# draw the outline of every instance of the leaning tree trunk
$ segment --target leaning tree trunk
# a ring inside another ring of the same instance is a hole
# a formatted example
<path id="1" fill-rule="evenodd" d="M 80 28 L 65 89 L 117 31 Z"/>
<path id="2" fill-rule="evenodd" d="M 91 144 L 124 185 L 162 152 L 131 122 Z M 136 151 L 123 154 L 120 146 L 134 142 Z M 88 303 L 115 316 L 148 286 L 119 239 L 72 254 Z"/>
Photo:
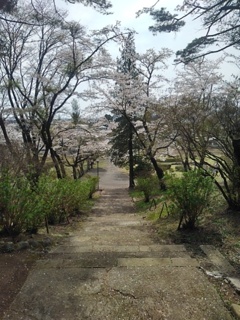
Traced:
<path id="1" fill-rule="evenodd" d="M 59 156 L 57 155 L 56 151 L 51 148 L 50 147 L 50 152 L 52 160 L 53 161 L 57 176 L 58 179 L 61 179 L 67 176 L 66 175 L 65 169 L 61 160 Z"/>
<path id="2" fill-rule="evenodd" d="M 156 159 L 152 156 L 150 156 L 150 160 L 153 166 L 159 180 L 161 190 L 166 190 L 166 186 L 164 182 L 163 181 L 164 173 L 162 169 L 158 164 Z"/>

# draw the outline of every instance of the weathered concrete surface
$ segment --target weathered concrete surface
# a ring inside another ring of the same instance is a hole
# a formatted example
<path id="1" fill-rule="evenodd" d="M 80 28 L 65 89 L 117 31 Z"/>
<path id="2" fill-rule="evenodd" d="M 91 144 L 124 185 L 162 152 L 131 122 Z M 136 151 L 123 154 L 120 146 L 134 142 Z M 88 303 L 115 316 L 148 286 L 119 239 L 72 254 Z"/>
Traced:
<path id="1" fill-rule="evenodd" d="M 235 304 L 231 304 L 233 305 L 231 306 L 233 311 L 234 316 L 235 314 L 236 319 L 240 319 L 240 305 Z"/>
<path id="2" fill-rule="evenodd" d="M 234 275 L 236 271 L 235 270 L 233 267 L 225 258 L 214 246 L 210 245 L 201 245 L 200 247 L 207 256 L 208 258 L 213 264 L 216 267 L 217 271 L 221 272 L 224 275 Z"/>
<path id="3" fill-rule="evenodd" d="M 79 320 L 85 319 L 94 320 L 148 320 L 229 320 L 233 319 L 230 311 L 226 309 L 216 290 L 198 266 L 198 261 L 192 259 L 183 245 L 158 245 L 152 240 L 149 226 L 145 221 L 135 214 L 131 200 L 127 193 L 127 178 L 110 164 L 109 169 L 100 181 L 103 195 L 94 208 L 93 213 L 80 229 L 73 234 L 60 245 L 52 249 L 47 260 L 40 260 L 30 274 L 20 292 L 8 311 L 5 315 L 3 320 Z"/>

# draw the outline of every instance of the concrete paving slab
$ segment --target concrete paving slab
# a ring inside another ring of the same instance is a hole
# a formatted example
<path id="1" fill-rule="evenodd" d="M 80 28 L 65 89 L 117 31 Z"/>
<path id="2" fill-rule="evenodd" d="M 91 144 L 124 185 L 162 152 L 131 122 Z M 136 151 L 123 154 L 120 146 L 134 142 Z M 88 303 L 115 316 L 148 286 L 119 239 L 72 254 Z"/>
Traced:
<path id="1" fill-rule="evenodd" d="M 195 259 L 189 257 L 185 258 L 187 257 L 180 257 L 176 258 L 171 258 L 172 265 L 176 267 L 199 267 L 199 262 Z"/>
<path id="2" fill-rule="evenodd" d="M 240 305 L 234 304 L 232 304 L 231 307 L 236 318 L 236 319 L 240 319 Z"/>
<path id="3" fill-rule="evenodd" d="M 160 266 L 158 267 L 165 266 L 169 266 L 169 268 L 172 264 L 172 262 L 170 258 L 122 258 L 118 259 L 118 267 L 145 267 Z"/>
<path id="4" fill-rule="evenodd" d="M 139 246 L 102 246 L 94 245 L 93 248 L 94 251 L 99 252 L 138 252 L 139 250 Z"/>
<path id="5" fill-rule="evenodd" d="M 56 247 L 49 252 L 52 253 L 76 253 L 87 252 L 91 252 L 93 251 L 93 247 L 91 246 L 80 246 L 62 245 L 57 247 Z"/>
<path id="6" fill-rule="evenodd" d="M 117 260 L 116 258 L 114 259 L 79 259 L 77 260 L 73 259 L 63 260 L 62 265 L 63 268 L 111 268 L 115 266 L 117 266 Z"/>
<path id="7" fill-rule="evenodd" d="M 117 319 L 145 320 L 149 319 L 170 320 L 201 320 L 205 319 L 218 320 L 232 320 L 231 314 L 224 308 L 216 291 L 197 268 L 164 268 L 146 266 L 145 268 L 113 268 L 109 270 L 103 269 L 84 268 L 35 270 L 30 275 L 20 293 L 3 319 L 20 320 L 32 319 L 39 320 L 76 320 L 87 319 L 94 320 Z M 192 285 L 189 287 L 189 280 Z"/>
<path id="8" fill-rule="evenodd" d="M 185 246 L 183 245 L 162 245 L 156 244 L 158 245 L 149 245 L 150 250 L 153 251 L 158 251 L 163 252 L 161 251 L 170 252 L 168 253 L 176 251 L 177 252 L 185 252 L 187 251 Z"/>
<path id="9" fill-rule="evenodd" d="M 235 289 L 239 294 L 240 292 L 240 280 L 239 278 L 231 277 L 227 277 L 227 279 Z"/>
<path id="10" fill-rule="evenodd" d="M 208 258 L 219 271 L 223 274 L 229 275 L 234 274 L 235 274 L 235 270 L 234 268 L 219 251 L 214 246 L 210 245 L 201 245 L 200 247 L 207 256 Z"/>
<path id="11" fill-rule="evenodd" d="M 35 268 L 38 269 L 54 268 L 58 269 L 63 267 L 63 264 L 64 260 L 62 259 L 49 259 L 47 260 L 38 260 L 36 263 Z"/>
<path id="12" fill-rule="evenodd" d="M 139 305 L 143 312 L 147 315 L 145 319 L 166 319 L 177 320 L 182 319 L 186 320 L 201 319 L 221 320 L 231 319 L 230 314 L 222 309 L 221 302 L 216 295 L 216 292 L 200 270 L 196 268 L 173 268 L 163 267 L 161 268 L 157 267 L 151 267 L 113 268 L 108 274 L 108 283 L 113 291 L 124 297 L 129 297 L 133 302 L 142 301 Z M 185 279 L 189 279 L 192 284 L 190 289 Z M 122 276 L 125 280 L 125 285 L 121 280 Z M 183 298 L 180 303 L 179 297 Z M 140 319 L 144 319 L 141 315 Z M 126 319 L 124 317 L 120 319 Z"/>
<path id="13" fill-rule="evenodd" d="M 119 258 L 118 261 L 118 266 L 121 267 L 133 267 L 135 266 L 140 267 L 144 267 L 148 266 L 150 267 L 155 266 L 159 266 L 159 267 L 163 266 L 176 267 L 198 267 L 199 265 L 198 261 L 189 257 L 185 258 L 145 258 L 147 257 L 132 258 L 128 257 L 130 258 Z"/>

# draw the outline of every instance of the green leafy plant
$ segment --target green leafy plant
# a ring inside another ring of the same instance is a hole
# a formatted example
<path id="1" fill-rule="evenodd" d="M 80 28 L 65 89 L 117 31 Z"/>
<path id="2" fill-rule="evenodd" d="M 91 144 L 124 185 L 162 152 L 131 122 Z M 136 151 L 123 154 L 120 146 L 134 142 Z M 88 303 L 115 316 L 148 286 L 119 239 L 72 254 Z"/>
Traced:
<path id="1" fill-rule="evenodd" d="M 7 233 L 12 236 L 14 236 L 24 231 L 29 227 L 33 230 L 40 220 L 42 221 L 43 217 L 42 212 L 37 210 L 39 203 L 38 199 L 36 199 L 35 194 L 31 188 L 29 181 L 25 177 L 21 176 L 17 176 L 10 173 L 10 171 L 6 171 L 1 173 L 0 180 L 0 224 L 2 231 Z"/>
<path id="2" fill-rule="evenodd" d="M 98 177 L 90 176 L 91 175 L 87 176 L 86 175 L 87 179 L 83 180 L 86 186 L 86 189 L 87 187 L 89 191 L 88 194 L 88 198 L 91 199 L 92 199 L 93 194 L 96 192 L 97 188 L 97 186 L 99 179 Z"/>
<path id="3" fill-rule="evenodd" d="M 202 170 L 191 170 L 183 173 L 181 177 L 170 176 L 168 179 L 168 189 L 166 194 L 168 199 L 171 201 L 171 211 L 177 212 L 180 218 L 178 228 L 179 229 L 181 228 L 194 229 L 199 218 L 207 207 L 209 205 L 210 199 L 214 186 L 212 179 L 210 177 L 203 175 Z"/>
<path id="4" fill-rule="evenodd" d="M 97 178 L 89 177 L 83 180 L 61 179 L 52 178 L 51 176 L 40 176 L 37 186 L 33 189 L 27 179 L 22 176 L 14 176 L 9 171 L 1 172 L 0 179 L 0 228 L 9 235 L 14 236 L 25 231 L 36 232 L 40 226 L 47 222 L 54 224 L 68 220 L 68 218 L 85 209 L 89 201 L 96 189 Z"/>
<path id="5" fill-rule="evenodd" d="M 89 199 L 92 195 L 96 188 L 97 179 L 90 177 L 86 179 L 82 180 L 62 179 L 51 179 L 44 177 L 38 191 L 42 190 L 41 191 L 41 195 L 45 203 L 43 210 L 50 224 L 54 224 L 62 222 L 68 219 L 68 217 L 72 216 L 84 209 Z"/>
<path id="6" fill-rule="evenodd" d="M 149 177 L 141 177 L 137 178 L 137 190 L 143 192 L 144 196 L 144 202 L 149 202 L 151 197 L 152 196 L 158 193 L 160 189 L 159 182 L 158 178 L 155 176 L 151 176 Z"/>

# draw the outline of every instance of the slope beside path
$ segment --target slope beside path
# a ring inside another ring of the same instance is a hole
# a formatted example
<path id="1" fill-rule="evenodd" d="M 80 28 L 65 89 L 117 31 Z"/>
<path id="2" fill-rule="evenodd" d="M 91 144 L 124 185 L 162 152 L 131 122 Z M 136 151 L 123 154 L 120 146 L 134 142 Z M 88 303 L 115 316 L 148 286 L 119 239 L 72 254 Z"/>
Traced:
<path id="1" fill-rule="evenodd" d="M 20 320 L 80 320 L 84 319 L 95 320 L 145 320 L 150 319 L 159 320 L 228 320 L 233 319 L 230 313 L 225 307 L 216 290 L 201 270 L 196 259 L 191 258 L 184 245 L 162 245 L 155 243 L 151 236 L 148 223 L 135 214 L 133 204 L 128 194 L 128 177 L 110 163 L 106 170 L 100 172 L 100 180 L 101 196 L 96 202 L 91 214 L 80 229 L 76 231 L 59 245 L 53 248 L 45 260 L 39 260 L 29 275 L 20 292 L 5 315 L 3 319 Z"/>

